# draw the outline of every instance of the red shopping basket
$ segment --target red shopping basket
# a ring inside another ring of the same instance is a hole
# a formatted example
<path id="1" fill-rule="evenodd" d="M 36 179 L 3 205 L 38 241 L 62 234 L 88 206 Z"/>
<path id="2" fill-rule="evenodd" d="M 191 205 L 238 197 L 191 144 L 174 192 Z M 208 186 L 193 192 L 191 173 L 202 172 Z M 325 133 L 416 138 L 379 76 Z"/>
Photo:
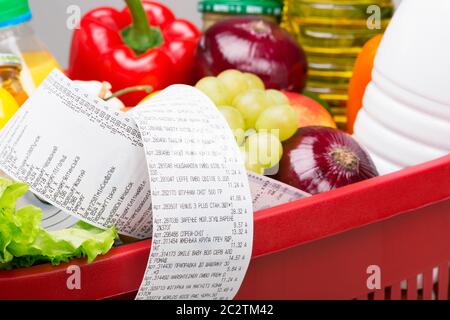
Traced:
<path id="1" fill-rule="evenodd" d="M 450 155 L 438 160 L 322 194 L 256 213 L 253 256 L 246 278 L 236 298 L 243 299 L 448 299 L 450 248 Z M 30 268 L 0 272 L 0 299 L 87 299 L 132 298 L 136 293 L 146 267 L 151 241 L 143 241 L 114 249 L 90 265 L 81 260 L 70 262 L 81 267 L 81 289 L 68 290 L 66 283 L 70 274 L 66 273 L 68 265 L 53 266 L 43 265 Z M 369 266 L 379 266 L 381 273 L 381 289 L 372 291 L 367 285 Z"/>

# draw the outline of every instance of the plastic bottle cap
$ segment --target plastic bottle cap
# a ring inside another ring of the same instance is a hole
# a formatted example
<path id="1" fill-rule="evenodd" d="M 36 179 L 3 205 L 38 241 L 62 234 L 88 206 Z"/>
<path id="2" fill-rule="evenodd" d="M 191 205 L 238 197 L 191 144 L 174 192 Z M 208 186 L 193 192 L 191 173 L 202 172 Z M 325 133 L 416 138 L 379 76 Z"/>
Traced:
<path id="1" fill-rule="evenodd" d="M 275 0 L 200 0 L 198 8 L 199 12 L 222 13 L 230 14 L 267 15 L 280 16 L 282 12 L 282 5 L 281 1 Z"/>
<path id="2" fill-rule="evenodd" d="M 0 0 L 0 27 L 13 26 L 30 20 L 32 16 L 31 13 L 28 2 L 28 0 Z"/>

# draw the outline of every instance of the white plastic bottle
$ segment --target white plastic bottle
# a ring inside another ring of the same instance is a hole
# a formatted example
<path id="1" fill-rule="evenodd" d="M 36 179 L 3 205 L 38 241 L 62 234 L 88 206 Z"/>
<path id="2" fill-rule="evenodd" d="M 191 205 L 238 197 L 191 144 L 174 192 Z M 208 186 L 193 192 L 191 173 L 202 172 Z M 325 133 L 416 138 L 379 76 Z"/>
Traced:
<path id="1" fill-rule="evenodd" d="M 450 153 L 450 44 L 448 40 L 450 36 L 450 0 L 403 0 L 385 34 L 376 57 L 372 81 L 366 91 L 362 107 L 355 124 L 355 136 L 369 151 L 381 174 L 388 173 L 444 156 Z"/>

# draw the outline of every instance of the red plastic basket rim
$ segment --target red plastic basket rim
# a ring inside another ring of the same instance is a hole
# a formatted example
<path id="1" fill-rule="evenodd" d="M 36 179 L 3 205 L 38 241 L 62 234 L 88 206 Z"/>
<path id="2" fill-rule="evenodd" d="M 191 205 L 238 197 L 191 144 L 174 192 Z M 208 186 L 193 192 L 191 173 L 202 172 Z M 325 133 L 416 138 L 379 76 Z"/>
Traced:
<path id="1" fill-rule="evenodd" d="M 450 155 L 442 158 L 402 170 L 392 174 L 375 178 L 322 194 L 300 200 L 255 213 L 254 218 L 255 223 L 253 257 L 256 258 L 345 232 L 400 215 L 422 207 L 450 199 Z M 64 264 L 57 266 L 46 264 L 23 269 L 0 271 L 0 280 L 13 280 L 18 277 L 31 277 L 45 273 L 49 276 L 66 268 Z M 148 252 L 151 245 L 151 240 L 146 240 L 113 248 L 107 255 L 97 258 L 93 264 L 102 264 L 123 256 L 134 255 L 138 252 Z M 373 202 L 373 211 L 364 214 L 358 213 L 358 203 L 367 199 Z M 396 201 L 384 201 L 383 197 L 396 196 L 399 190 L 404 193 L 404 197 L 396 197 Z M 70 264 L 87 265 L 85 259 L 75 259 Z"/>

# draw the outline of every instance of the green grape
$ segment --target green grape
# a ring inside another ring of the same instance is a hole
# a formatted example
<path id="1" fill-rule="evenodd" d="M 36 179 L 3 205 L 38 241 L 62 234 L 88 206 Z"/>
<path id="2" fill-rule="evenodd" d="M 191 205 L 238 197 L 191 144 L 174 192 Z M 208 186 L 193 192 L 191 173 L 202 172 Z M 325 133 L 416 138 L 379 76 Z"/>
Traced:
<path id="1" fill-rule="evenodd" d="M 279 139 L 274 135 L 270 133 L 266 132 L 260 132 L 252 135 L 248 137 L 245 144 L 246 160 L 246 166 L 251 167 L 272 168 L 280 162 L 283 152 L 283 147 Z"/>
<path id="2" fill-rule="evenodd" d="M 201 91 L 205 94 L 214 102 L 216 106 L 225 105 L 229 105 L 232 101 L 226 88 L 217 78 L 213 77 L 205 77 L 198 82 L 195 87 Z"/>
<path id="3" fill-rule="evenodd" d="M 246 170 L 257 174 L 264 175 L 265 170 L 261 165 L 257 164 L 251 164 L 247 161 L 246 160 L 245 165 Z"/>
<path id="4" fill-rule="evenodd" d="M 246 127 L 250 129 L 255 127 L 256 122 L 259 116 L 268 106 L 266 99 L 265 91 L 261 90 L 254 89 L 237 96 L 233 103 L 233 106 L 240 111 L 244 118 L 246 125 Z"/>
<path id="5" fill-rule="evenodd" d="M 284 141 L 290 138 L 295 134 L 298 129 L 298 116 L 295 110 L 291 106 L 287 105 L 281 105 L 268 108 L 261 113 L 256 123 L 256 129 L 258 132 L 265 131 L 271 132 L 275 134 L 278 130 L 278 136 L 281 141 Z"/>
<path id="6" fill-rule="evenodd" d="M 290 105 L 290 102 L 286 95 L 284 94 L 280 91 L 272 89 L 268 90 L 266 90 L 266 98 L 269 104 L 269 106 L 288 105 Z"/>
<path id="7" fill-rule="evenodd" d="M 250 89 L 256 89 L 265 90 L 265 85 L 263 81 L 256 75 L 251 73 L 244 73 L 243 75 L 247 82 L 249 90 Z"/>
<path id="8" fill-rule="evenodd" d="M 249 154 L 245 151 L 245 146 L 241 146 L 241 151 L 243 158 L 246 170 L 257 174 L 264 175 L 264 172 L 265 170 L 260 164 L 256 163 L 250 163 L 250 158 Z"/>
<path id="9" fill-rule="evenodd" d="M 232 100 L 239 95 L 249 90 L 249 87 L 246 79 L 240 71 L 236 70 L 226 70 L 219 74 L 218 78 L 221 83 L 225 86 L 229 94 L 229 98 Z"/>
<path id="10" fill-rule="evenodd" d="M 238 110 L 232 107 L 228 106 L 222 106 L 218 108 L 226 120 L 234 135 L 237 143 L 240 145 L 242 144 L 245 138 L 245 132 L 246 130 L 244 118 Z"/>

